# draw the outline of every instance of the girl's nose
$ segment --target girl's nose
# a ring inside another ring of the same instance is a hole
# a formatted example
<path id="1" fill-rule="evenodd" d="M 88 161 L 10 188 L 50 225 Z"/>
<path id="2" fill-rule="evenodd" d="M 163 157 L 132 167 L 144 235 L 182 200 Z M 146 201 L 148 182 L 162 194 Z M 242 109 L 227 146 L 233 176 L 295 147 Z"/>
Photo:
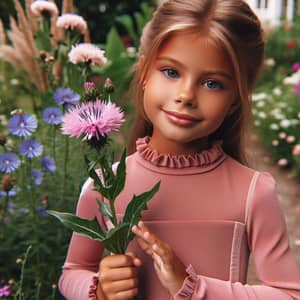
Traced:
<path id="1" fill-rule="evenodd" d="M 175 102 L 178 104 L 186 105 L 187 106 L 194 107 L 196 106 L 196 102 L 194 90 L 190 85 L 189 87 L 185 86 L 186 87 L 183 87 L 179 90 L 175 99 Z"/>

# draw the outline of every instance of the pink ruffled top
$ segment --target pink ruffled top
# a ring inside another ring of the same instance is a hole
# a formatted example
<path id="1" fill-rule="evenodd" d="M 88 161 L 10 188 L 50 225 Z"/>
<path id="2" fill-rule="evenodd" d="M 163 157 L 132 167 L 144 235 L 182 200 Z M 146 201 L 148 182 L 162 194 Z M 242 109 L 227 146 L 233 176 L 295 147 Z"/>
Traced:
<path id="1" fill-rule="evenodd" d="M 175 155 L 160 153 L 153 149 L 149 147 L 150 137 L 146 136 L 148 137 L 141 138 L 137 140 L 136 145 L 137 152 L 139 155 L 138 160 L 142 165 L 146 167 L 160 172 L 167 173 L 177 173 L 179 168 L 182 174 L 190 174 L 195 172 L 198 173 L 206 172 L 218 166 L 226 157 L 221 145 L 222 143 L 221 141 L 215 142 L 212 147 L 199 153 L 197 153 L 186 155 Z"/>
<path id="2" fill-rule="evenodd" d="M 300 275 L 290 248 L 284 218 L 278 205 L 275 182 L 270 174 L 258 172 L 242 165 L 223 152 L 220 142 L 215 143 L 210 149 L 191 155 L 167 155 L 159 153 L 149 147 L 149 137 L 137 140 L 137 151 L 126 158 L 126 180 L 124 189 L 115 202 L 118 219 L 122 219 L 128 203 L 134 194 L 138 195 L 150 189 L 160 180 L 160 189 L 148 204 L 148 209 L 143 212 L 142 217 L 147 226 L 161 239 L 168 243 L 186 267 L 187 276 L 179 292 L 173 297 L 162 287 L 156 275 L 151 258 L 142 251 L 134 239 L 130 244 L 127 251 L 134 251 L 142 261 L 139 273 L 139 297 L 144 300 L 217 300 L 300 300 Z M 98 266 L 104 249 L 102 244 L 74 233 L 71 240 L 68 253 L 59 284 L 60 291 L 68 300 L 79 300 L 96 299 L 97 276 Z M 109 227 L 99 212 L 96 198 L 105 200 L 93 188 L 93 183 L 90 178 L 84 185 L 77 207 L 77 216 L 88 219 L 97 218 L 101 226 Z M 248 260 L 251 252 L 262 285 L 247 285 Z"/>

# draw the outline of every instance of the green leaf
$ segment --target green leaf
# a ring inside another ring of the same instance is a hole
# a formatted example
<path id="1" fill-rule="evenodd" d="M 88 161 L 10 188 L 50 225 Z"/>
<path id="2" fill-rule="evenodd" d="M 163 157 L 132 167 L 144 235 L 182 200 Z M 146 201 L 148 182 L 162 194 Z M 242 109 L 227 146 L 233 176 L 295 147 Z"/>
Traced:
<path id="1" fill-rule="evenodd" d="M 121 53 L 126 51 L 125 47 L 122 42 L 117 32 L 117 30 L 113 27 L 110 31 L 107 38 L 107 42 L 106 49 L 105 48 L 106 55 L 109 60 L 114 61 L 120 57 Z"/>
<path id="2" fill-rule="evenodd" d="M 76 232 L 84 235 L 94 240 L 103 241 L 106 237 L 106 233 L 101 227 L 95 217 L 93 220 L 89 220 L 83 219 L 73 214 L 69 213 L 65 213 L 49 210 L 47 210 L 47 213 L 55 217 L 60 221 L 68 228 Z"/>
<path id="3" fill-rule="evenodd" d="M 111 221 L 113 217 L 110 207 L 105 203 L 106 202 L 99 200 L 97 197 L 96 201 L 97 200 L 99 207 L 99 209 L 102 215 L 105 216 L 109 217 Z"/>
<path id="4" fill-rule="evenodd" d="M 86 155 L 84 157 L 87 165 L 88 167 L 88 173 L 90 177 L 94 180 L 94 185 L 95 189 L 101 193 L 105 198 L 110 199 L 111 195 L 110 194 L 110 190 L 104 187 L 104 186 L 100 178 L 94 169 L 96 165 L 96 162 L 93 162 L 88 159 Z"/>
<path id="5" fill-rule="evenodd" d="M 120 223 L 122 224 L 119 224 L 108 232 L 106 238 L 103 242 L 106 248 L 107 249 L 112 252 L 116 254 L 124 254 L 128 243 L 127 239 L 126 234 L 129 230 L 129 224 L 124 222 Z"/>
<path id="6" fill-rule="evenodd" d="M 141 212 L 146 209 L 147 209 L 147 202 L 156 194 L 159 189 L 160 185 L 160 182 L 157 182 L 152 189 L 137 196 L 135 195 L 134 194 L 133 198 L 127 206 L 123 220 L 124 223 L 129 223 L 129 229 L 126 236 L 127 236 L 127 240 L 129 241 L 133 239 L 134 235 L 131 231 L 131 228 L 138 223 L 141 218 Z"/>
<path id="7" fill-rule="evenodd" d="M 112 199 L 116 199 L 116 197 L 120 194 L 123 189 L 125 184 L 126 174 L 126 149 L 124 148 L 120 161 L 117 168 L 116 175 L 114 179 L 113 186 L 112 185 L 111 191 Z"/>
<path id="8" fill-rule="evenodd" d="M 136 38 L 136 34 L 133 21 L 131 17 L 128 15 L 124 15 L 117 17 L 117 21 L 121 23 L 126 29 L 130 36 L 135 39 Z"/>

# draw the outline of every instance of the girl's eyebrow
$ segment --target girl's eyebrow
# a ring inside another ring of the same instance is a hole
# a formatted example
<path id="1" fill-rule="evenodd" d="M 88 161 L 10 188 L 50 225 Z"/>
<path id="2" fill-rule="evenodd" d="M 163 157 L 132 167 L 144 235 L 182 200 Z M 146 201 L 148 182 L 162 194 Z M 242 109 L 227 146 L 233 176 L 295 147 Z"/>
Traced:
<path id="1" fill-rule="evenodd" d="M 216 76 L 216 75 L 224 77 L 229 80 L 233 80 L 233 76 L 226 72 L 219 70 L 205 70 L 205 71 L 201 73 L 206 76 Z M 186 69 L 186 66 L 177 60 L 170 57 L 167 57 L 161 56 L 156 59 L 159 61 L 168 61 L 174 64 L 179 66 L 184 69 Z"/>

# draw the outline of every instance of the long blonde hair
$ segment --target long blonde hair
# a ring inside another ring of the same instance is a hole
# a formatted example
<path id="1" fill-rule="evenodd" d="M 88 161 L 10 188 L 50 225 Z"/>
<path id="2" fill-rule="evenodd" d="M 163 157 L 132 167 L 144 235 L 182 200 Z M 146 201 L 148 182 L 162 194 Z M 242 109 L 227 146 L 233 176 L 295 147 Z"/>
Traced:
<path id="1" fill-rule="evenodd" d="M 152 125 L 145 116 L 143 108 L 143 83 L 163 43 L 173 34 L 186 33 L 206 33 L 225 53 L 231 61 L 238 90 L 238 104 L 234 112 L 227 116 L 220 127 L 208 137 L 210 142 L 219 139 L 223 140 L 223 147 L 224 151 L 242 163 L 246 163 L 246 157 L 244 147 L 245 134 L 251 115 L 251 96 L 256 79 L 262 66 L 264 55 L 264 37 L 260 22 L 248 5 L 242 0 L 165 0 L 154 13 L 152 20 L 145 27 L 142 35 L 139 53 L 140 61 L 136 64 L 133 85 L 135 92 L 135 99 L 137 107 L 137 114 L 136 121 L 129 146 L 129 153 L 133 152 L 135 148 L 135 142 L 137 138 L 152 134 Z"/>

